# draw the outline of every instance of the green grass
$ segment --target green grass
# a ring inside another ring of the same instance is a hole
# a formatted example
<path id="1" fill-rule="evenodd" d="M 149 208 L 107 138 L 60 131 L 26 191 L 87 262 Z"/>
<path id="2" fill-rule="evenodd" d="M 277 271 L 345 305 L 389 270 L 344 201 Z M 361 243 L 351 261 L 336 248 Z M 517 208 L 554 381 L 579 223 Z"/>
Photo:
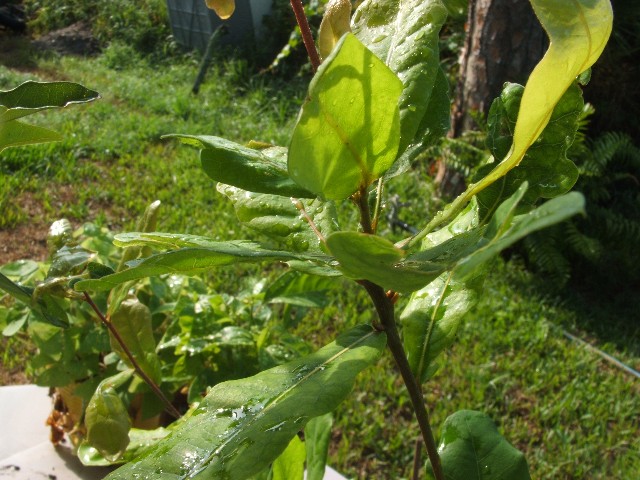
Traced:
<path id="1" fill-rule="evenodd" d="M 239 60 L 216 61 L 198 97 L 189 93 L 197 72 L 197 63 L 188 57 L 153 66 L 141 60 L 119 70 L 111 68 L 112 57 L 90 59 L 61 58 L 38 61 L 36 75 L 0 66 L 0 88 L 11 88 L 27 78 L 71 79 L 101 92 L 102 100 L 32 117 L 64 134 L 66 140 L 56 144 L 6 150 L 0 160 L 0 230 L 26 223 L 48 224 L 64 215 L 78 225 L 90 219 L 110 226 L 115 232 L 130 229 L 147 204 L 157 199 L 163 200 L 160 230 L 211 235 L 222 240 L 251 235 L 238 224 L 230 204 L 217 194 L 213 183 L 201 172 L 196 151 L 160 137 L 166 133 L 217 134 L 240 142 L 256 139 L 285 146 L 304 88 L 300 83 L 290 87 L 269 78 L 251 76 L 247 64 Z M 561 335 L 561 327 L 579 332 L 611 353 L 638 367 L 640 344 L 637 328 L 616 324 L 603 329 L 604 318 L 618 311 L 585 313 L 574 300 L 565 304 L 538 295 L 532 278 L 518 265 L 498 263 L 487 282 L 487 293 L 459 330 L 459 341 L 446 355 L 440 372 L 424 387 L 435 430 L 454 411 L 464 408 L 487 411 L 511 442 L 525 451 L 534 478 L 575 479 L 632 479 L 640 469 L 640 383 Z M 410 478 L 414 444 L 418 434 L 407 395 L 388 354 L 376 366 L 361 376 L 351 397 L 337 413 L 331 464 L 351 477 L 373 479 Z M 345 326 L 371 321 L 373 312 L 362 291 L 353 285 L 339 293 L 330 307 L 310 314 L 295 331 L 317 346 L 332 340 Z M 414 203 L 401 214 L 407 222 L 414 224 L 439 205 L 418 169 L 405 180 L 392 182 L 386 190 Z M 231 289 L 254 275 L 263 274 L 259 267 L 236 267 L 224 270 L 212 280 L 219 288 Z"/>

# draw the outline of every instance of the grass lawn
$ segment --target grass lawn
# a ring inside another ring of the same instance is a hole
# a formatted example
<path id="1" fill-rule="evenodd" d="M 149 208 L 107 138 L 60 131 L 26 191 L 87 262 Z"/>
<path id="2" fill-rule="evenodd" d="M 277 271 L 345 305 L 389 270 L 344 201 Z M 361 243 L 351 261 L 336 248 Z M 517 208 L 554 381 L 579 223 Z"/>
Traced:
<path id="1" fill-rule="evenodd" d="M 100 92 L 103 98 L 94 103 L 29 117 L 62 133 L 66 140 L 56 144 L 6 150 L 0 158 L 0 264 L 25 257 L 45 259 L 48 224 L 64 216 L 76 226 L 90 220 L 118 232 L 132 228 L 137 216 L 156 198 L 163 202 L 159 230 L 203 234 L 222 239 L 257 237 L 239 225 L 230 204 L 215 191 L 215 184 L 201 172 L 196 151 L 160 137 L 168 133 L 220 135 L 241 143 L 253 139 L 285 145 L 305 88 L 299 80 L 290 85 L 273 78 L 253 76 L 244 62 L 216 60 L 198 97 L 189 93 L 197 72 L 197 62 L 188 56 L 156 66 L 140 61 L 125 69 L 115 71 L 104 56 L 90 59 L 71 58 L 29 59 L 29 69 L 0 65 L 0 89 L 10 89 L 27 79 L 73 80 Z M 579 334 L 636 369 L 640 367 L 640 323 L 636 309 L 586 312 L 579 298 L 560 301 L 540 294 L 533 279 L 518 263 L 497 261 L 487 284 L 486 294 L 467 319 L 459 334 L 459 342 L 445 355 L 439 373 L 424 387 L 435 430 L 455 409 L 485 410 L 512 443 L 525 452 L 534 478 L 573 479 L 633 479 L 640 471 L 640 381 L 563 336 L 562 328 Z M 388 354 L 377 365 L 360 376 L 353 394 L 336 415 L 330 464 L 353 478 L 384 479 L 410 478 L 417 427 L 412 421 L 411 405 Z M 372 308 L 354 284 L 338 294 L 327 309 L 311 312 L 296 328 L 296 333 L 318 346 L 331 340 L 343 327 L 371 320 Z M 406 215 L 418 218 L 421 211 L 435 208 L 430 189 L 419 169 L 389 189 L 414 202 Z M 3 338 L 0 370 L 9 371 L 21 364 L 30 347 L 27 337 Z M 257 273 L 255 269 L 233 268 L 211 280 L 217 289 L 231 290 L 244 279 Z M 622 312 L 635 318 L 617 321 Z"/>

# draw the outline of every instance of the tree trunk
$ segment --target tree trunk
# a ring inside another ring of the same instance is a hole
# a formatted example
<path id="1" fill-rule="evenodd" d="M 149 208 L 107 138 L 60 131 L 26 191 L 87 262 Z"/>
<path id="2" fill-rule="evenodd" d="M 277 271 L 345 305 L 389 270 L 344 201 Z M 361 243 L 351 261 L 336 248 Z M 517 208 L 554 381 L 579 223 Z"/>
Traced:
<path id="1" fill-rule="evenodd" d="M 460 70 L 456 96 L 452 113 L 452 124 L 451 137 L 459 137 L 464 131 L 478 127 L 472 117 L 479 115 L 485 117 L 494 98 L 501 92 L 504 82 L 508 81 L 524 84 L 534 67 L 542 57 L 548 44 L 547 38 L 528 0 L 470 0 L 468 8 L 467 30 L 465 44 L 460 56 Z"/>

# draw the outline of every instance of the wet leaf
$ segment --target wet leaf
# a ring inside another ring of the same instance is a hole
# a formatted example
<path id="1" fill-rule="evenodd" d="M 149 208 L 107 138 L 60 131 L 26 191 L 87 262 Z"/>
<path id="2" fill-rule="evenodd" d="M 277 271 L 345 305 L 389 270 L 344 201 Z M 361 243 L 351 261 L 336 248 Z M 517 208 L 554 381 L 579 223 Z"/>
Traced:
<path id="1" fill-rule="evenodd" d="M 438 110 L 431 108 L 430 102 L 439 71 L 439 32 L 447 17 L 447 11 L 440 0 L 367 0 L 359 6 L 353 18 L 353 30 L 355 35 L 400 78 L 403 84 L 402 94 L 399 101 L 401 136 L 399 150 L 401 154 L 411 143 L 422 143 L 422 137 L 418 134 L 421 124 L 432 122 L 439 117 Z M 447 103 L 446 110 L 448 117 L 449 107 Z"/>
<path id="2" fill-rule="evenodd" d="M 307 98 L 302 108 L 289 148 L 288 170 L 291 177 L 298 184 L 323 198 L 331 200 L 342 200 L 379 178 L 394 163 L 399 143 L 399 122 L 398 99 L 402 90 L 402 84 L 393 72 L 351 34 L 346 34 L 340 41 L 333 52 L 322 64 L 311 82 Z"/>
<path id="3" fill-rule="evenodd" d="M 84 442 L 78 447 L 77 456 L 84 465 L 89 466 L 106 466 L 128 462 L 141 455 L 150 447 L 169 434 L 170 430 L 161 427 L 153 430 L 144 430 L 133 428 L 129 430 L 129 437 L 130 441 L 125 450 L 119 458 L 112 460 L 106 458 L 95 448 Z"/>
<path id="4" fill-rule="evenodd" d="M 383 351 L 386 341 L 384 334 L 373 331 L 370 326 L 359 326 L 342 335 L 335 341 L 313 354 L 244 379 L 225 382 L 214 387 L 187 420 L 143 456 L 124 466 L 109 475 L 108 480 L 175 478 L 225 478 L 229 480 L 245 479 L 262 471 L 281 454 L 298 431 L 312 418 L 333 411 L 352 389 L 355 376 L 362 370 L 377 361 Z"/>

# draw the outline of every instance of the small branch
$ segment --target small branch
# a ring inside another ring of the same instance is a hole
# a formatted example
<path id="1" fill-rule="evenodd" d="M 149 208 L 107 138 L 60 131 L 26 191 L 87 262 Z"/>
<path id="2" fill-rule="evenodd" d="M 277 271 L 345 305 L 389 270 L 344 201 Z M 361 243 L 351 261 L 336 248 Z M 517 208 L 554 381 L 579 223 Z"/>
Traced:
<path id="1" fill-rule="evenodd" d="M 132 353 L 120 335 L 118 331 L 109 320 L 105 317 L 87 292 L 84 292 L 85 301 L 88 303 L 118 343 L 127 356 L 135 370 L 138 374 L 152 390 L 164 404 L 167 411 L 169 413 L 177 419 L 181 417 L 180 413 L 178 411 L 171 403 L 157 385 L 141 368 L 134 357 Z"/>
<path id="2" fill-rule="evenodd" d="M 307 18 L 305 14 L 303 5 L 301 0 L 290 0 L 291 5 L 301 32 L 302 38 L 312 65 L 314 73 L 316 72 L 321 63 L 309 25 Z"/>
<path id="3" fill-rule="evenodd" d="M 387 344 L 399 369 L 414 408 L 414 412 L 419 425 L 436 480 L 445 480 L 434 436 L 430 425 L 429 418 L 421 388 L 411 370 L 395 322 L 393 305 L 380 286 L 366 280 L 358 282 L 366 289 L 374 304 L 387 336 Z"/>

